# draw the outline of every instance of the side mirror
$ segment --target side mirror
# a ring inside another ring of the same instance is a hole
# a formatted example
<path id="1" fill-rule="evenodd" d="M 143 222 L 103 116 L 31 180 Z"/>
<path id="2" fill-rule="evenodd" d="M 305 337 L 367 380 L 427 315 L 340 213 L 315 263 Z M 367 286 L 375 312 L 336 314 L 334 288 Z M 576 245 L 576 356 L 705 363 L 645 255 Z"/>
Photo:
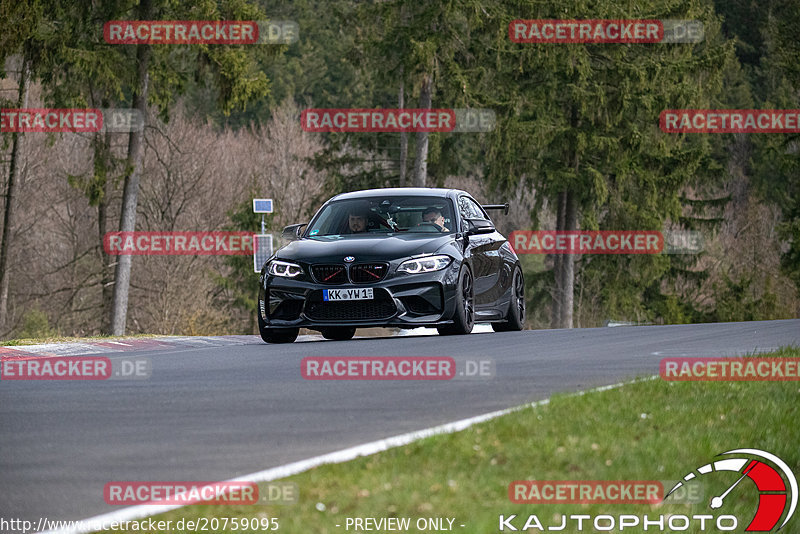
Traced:
<path id="1" fill-rule="evenodd" d="M 495 228 L 492 222 L 488 220 L 482 219 L 466 219 L 467 227 L 466 231 L 466 235 L 486 234 L 495 232 Z"/>
<path id="2" fill-rule="evenodd" d="M 308 224 L 306 223 L 299 223 L 286 226 L 283 230 L 281 236 L 283 238 L 291 241 L 299 239 L 301 235 L 301 229 Z"/>

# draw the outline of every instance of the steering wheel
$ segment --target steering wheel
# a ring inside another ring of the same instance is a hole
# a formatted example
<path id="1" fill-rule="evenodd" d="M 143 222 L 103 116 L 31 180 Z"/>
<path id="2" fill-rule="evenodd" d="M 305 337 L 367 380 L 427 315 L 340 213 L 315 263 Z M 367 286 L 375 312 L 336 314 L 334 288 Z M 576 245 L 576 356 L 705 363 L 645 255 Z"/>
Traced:
<path id="1" fill-rule="evenodd" d="M 423 230 L 426 232 L 430 231 L 431 232 L 435 231 L 438 232 L 443 232 L 444 230 L 442 227 L 435 223 L 431 222 L 422 222 L 417 225 L 418 228 L 432 228 L 430 227 L 434 228 L 430 230 Z"/>

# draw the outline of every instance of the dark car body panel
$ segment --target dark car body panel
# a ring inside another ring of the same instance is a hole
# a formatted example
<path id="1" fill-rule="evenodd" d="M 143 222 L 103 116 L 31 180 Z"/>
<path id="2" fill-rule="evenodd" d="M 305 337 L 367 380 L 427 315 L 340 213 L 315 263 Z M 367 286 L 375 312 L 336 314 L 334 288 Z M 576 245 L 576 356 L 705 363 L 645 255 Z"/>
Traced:
<path id="1" fill-rule="evenodd" d="M 418 188 L 395 188 L 362 191 L 337 195 L 321 207 L 299 239 L 277 250 L 262 268 L 258 312 L 267 328 L 304 328 L 391 326 L 410 328 L 421 326 L 441 326 L 451 324 L 456 302 L 456 288 L 460 270 L 464 264 L 473 272 L 475 283 L 475 322 L 499 321 L 505 317 L 511 300 L 511 273 L 519 261 L 503 235 L 498 232 L 470 235 L 466 233 L 467 224 L 457 209 L 459 196 L 470 196 L 459 190 Z M 308 236 L 309 229 L 328 203 L 346 199 L 401 196 L 408 195 L 447 198 L 453 203 L 456 225 L 450 233 L 417 233 L 361 234 L 326 236 Z M 441 271 L 413 274 L 398 272 L 397 267 L 409 258 L 433 254 L 451 256 L 452 262 Z M 375 299 L 368 301 L 322 302 L 323 289 L 366 287 L 373 288 Z M 266 268 L 271 260 L 287 261 L 302 266 L 303 274 L 294 279 L 269 275 Z M 343 266 L 347 275 L 345 279 L 335 266 Z M 367 273 L 354 273 L 360 269 L 371 271 Z M 364 282 L 373 276 L 377 281 Z"/>

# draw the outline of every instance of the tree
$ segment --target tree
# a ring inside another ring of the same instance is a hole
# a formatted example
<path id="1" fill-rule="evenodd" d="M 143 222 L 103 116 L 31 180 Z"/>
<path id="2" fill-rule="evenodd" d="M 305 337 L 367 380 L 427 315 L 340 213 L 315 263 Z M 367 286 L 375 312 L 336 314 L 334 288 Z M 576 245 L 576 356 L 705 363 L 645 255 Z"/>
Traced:
<path id="1" fill-rule="evenodd" d="M 756 181 L 763 197 L 780 207 L 783 219 L 779 227 L 779 235 L 787 245 L 782 255 L 782 269 L 800 291 L 800 134 L 788 134 L 766 135 L 756 140 L 758 150 L 755 159 Z M 800 45 L 797 40 L 796 29 L 800 21 L 800 5 L 789 0 L 772 0 L 767 11 L 767 20 L 763 29 L 766 39 L 762 68 L 764 81 L 763 108 L 800 109 Z"/>
<path id="2" fill-rule="evenodd" d="M 20 62 L 16 107 L 23 108 L 27 106 L 29 88 L 32 75 L 32 68 L 34 49 L 30 42 L 35 36 L 42 14 L 42 5 L 36 0 L 25 0 L 14 3 L 4 3 L 0 9 L 0 38 L 0 75 L 8 58 L 14 54 L 20 54 Z M 11 149 L 8 179 L 4 199 L 3 228 L 0 240 L 0 331 L 7 327 L 8 297 L 10 281 L 9 257 L 12 232 L 16 221 L 15 216 L 16 189 L 21 177 L 22 164 L 21 159 L 23 136 L 14 131 L 11 135 Z"/>
<path id="3" fill-rule="evenodd" d="M 225 46 L 199 45 L 183 49 L 189 54 L 200 54 L 200 64 L 210 65 L 211 76 L 219 94 L 218 102 L 221 109 L 226 112 L 237 106 L 244 105 L 252 98 L 265 96 L 268 91 L 267 79 L 263 72 L 256 71 L 253 61 L 244 51 Z M 166 116 L 169 107 L 177 95 L 185 90 L 187 79 L 180 75 L 176 76 L 172 58 L 164 51 L 151 57 L 152 52 L 149 44 L 138 44 L 136 50 L 136 82 L 133 88 L 133 104 L 146 118 L 148 114 L 148 105 L 151 101 Z M 196 7 L 178 6 L 165 1 L 155 6 L 151 6 L 151 0 L 140 0 L 138 8 L 138 20 L 162 19 L 171 20 L 191 19 L 218 20 L 221 16 L 236 20 L 262 20 L 266 18 L 257 8 L 244 2 L 233 1 Z M 128 173 L 125 180 L 122 214 L 120 220 L 120 231 L 133 231 L 135 227 L 137 202 L 142 163 L 144 130 L 130 133 L 128 160 Z M 116 267 L 111 326 L 111 334 L 122 335 L 125 331 L 131 271 L 132 256 L 122 255 Z M 188 61 L 186 56 L 179 55 L 179 66 L 181 58 L 185 65 Z M 151 76 L 153 81 L 153 92 L 151 97 Z"/>
<path id="4" fill-rule="evenodd" d="M 560 12 L 560 18 L 589 19 L 631 18 L 617 2 L 580 2 L 568 7 L 552 2 L 507 3 L 504 15 L 487 21 L 495 25 L 495 44 L 479 62 L 498 66 L 497 71 L 483 70 L 476 89 L 484 95 L 485 102 L 498 111 L 498 126 L 493 135 L 487 166 L 490 179 L 499 186 L 515 185 L 522 174 L 530 175 L 542 201 L 546 198 L 556 205 L 556 230 L 630 229 L 659 231 L 666 221 L 680 218 L 680 193 L 685 186 L 707 176 L 702 164 L 709 162 L 710 147 L 704 140 L 659 132 L 658 115 L 665 108 L 702 107 L 720 90 L 722 68 L 733 47 L 718 35 L 718 22 L 705 1 L 687 0 L 679 4 L 653 0 L 636 7 L 642 18 L 667 19 L 677 10 L 684 18 L 704 21 L 706 40 L 698 45 L 674 44 L 514 44 L 500 28 L 511 20 L 547 18 L 549 13 Z M 555 261 L 552 325 L 564 328 L 573 327 L 574 258 L 567 254 Z M 596 260 L 604 263 L 607 282 L 624 272 L 648 283 L 662 276 L 669 260 L 662 257 L 608 257 Z M 623 284 L 616 284 L 613 289 L 624 289 Z M 608 296 L 616 295 L 609 286 Z"/>
<path id="5" fill-rule="evenodd" d="M 347 86 L 347 98 L 335 99 L 335 107 L 405 107 L 432 108 L 434 100 L 438 107 L 465 107 L 467 96 L 463 90 L 466 77 L 459 66 L 468 47 L 470 26 L 481 18 L 482 1 L 474 0 L 461 0 L 451 3 L 421 3 L 404 0 L 398 2 L 366 3 L 336 11 L 338 22 L 346 26 L 354 17 L 360 22 L 351 46 L 341 49 L 353 65 L 357 65 L 351 84 Z M 317 160 L 319 167 L 327 170 L 336 177 L 332 189 L 336 191 L 357 188 L 391 185 L 435 186 L 428 177 L 433 174 L 440 185 L 448 173 L 465 161 L 465 152 L 459 135 L 418 132 L 411 136 L 404 134 L 328 134 L 329 149 Z M 410 176 L 406 177 L 406 159 L 409 152 L 415 153 Z M 323 96 L 322 101 L 314 100 L 316 106 L 325 106 L 332 98 Z M 443 155 L 442 147 L 445 142 L 457 148 Z M 407 105 L 413 99 L 418 105 Z"/>
<path id="6" fill-rule="evenodd" d="M 139 186 L 143 163 L 144 128 L 131 130 L 129 136 L 127 165 L 129 170 L 125 180 L 122 209 L 119 228 L 122 233 L 135 231 Z M 111 324 L 111 334 L 124 336 L 126 324 L 132 260 L 132 255 L 121 255 L 116 265 Z M 137 80 L 133 92 L 133 108 L 141 114 L 145 128 L 148 111 L 148 97 L 150 81 L 150 44 L 137 44 L 136 49 L 136 60 Z M 151 0 L 140 0 L 138 12 L 138 20 L 152 20 Z"/>
<path id="7" fill-rule="evenodd" d="M 11 239 L 11 234 L 15 220 L 14 214 L 15 210 L 16 190 L 20 177 L 22 165 L 21 158 L 21 147 L 23 136 L 19 133 L 13 132 L 11 142 L 12 146 L 9 165 L 8 183 L 5 196 L 5 206 L 3 220 L 2 242 L 0 240 L 0 328 L 5 328 L 7 321 L 8 297 L 10 280 L 9 263 L 8 259 Z M 17 108 L 27 108 L 28 92 L 30 81 L 30 60 L 27 54 L 23 52 L 19 74 Z"/>
<path id="8" fill-rule="evenodd" d="M 132 7 L 129 1 L 119 0 L 95 4 L 88 11 L 79 5 L 40 4 L 41 0 L 23 5 L 13 13 L 20 15 L 10 21 L 35 29 L 20 38 L 30 46 L 49 102 L 59 105 L 103 102 L 109 105 L 133 105 L 145 120 L 152 105 L 165 120 L 169 115 L 169 107 L 192 85 L 212 86 L 216 96 L 216 106 L 224 113 L 245 106 L 248 101 L 268 94 L 268 80 L 264 73 L 256 68 L 254 49 L 223 45 L 162 46 L 152 49 L 150 45 L 111 45 L 102 42 L 102 22 L 128 18 L 133 11 L 139 20 L 266 20 L 264 13 L 252 3 L 245 0 L 220 0 L 194 5 L 184 5 L 164 0 L 141 0 Z M 120 231 L 133 231 L 136 226 L 137 199 L 142 165 L 144 129 L 130 132 L 120 227 Z M 111 323 L 112 334 L 124 334 L 131 272 L 131 256 L 121 256 L 116 266 Z M 90 181 L 73 180 L 99 205 L 99 228 L 104 228 L 106 213 L 101 192 L 107 190 L 109 161 L 104 160 L 108 146 L 99 136 L 96 140 L 96 174 Z M 53 23 L 35 18 L 38 9 L 47 12 Z M 267 56 L 273 56 L 282 48 L 266 46 Z M 3 49 L 2 60 L 13 50 Z M 35 20 L 23 21 L 24 16 Z"/>

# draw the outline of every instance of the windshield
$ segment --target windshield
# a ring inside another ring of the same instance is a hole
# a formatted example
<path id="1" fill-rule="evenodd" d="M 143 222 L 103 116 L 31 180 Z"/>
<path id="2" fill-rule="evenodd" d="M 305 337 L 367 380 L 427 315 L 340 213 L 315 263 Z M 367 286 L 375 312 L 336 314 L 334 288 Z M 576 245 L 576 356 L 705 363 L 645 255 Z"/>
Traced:
<path id="1" fill-rule="evenodd" d="M 309 226 L 305 235 L 311 237 L 337 235 L 366 234 L 420 233 L 431 233 L 436 234 L 453 233 L 454 219 L 451 200 L 443 197 L 421 196 L 391 196 L 389 197 L 369 197 L 331 202 L 320 211 Z"/>

